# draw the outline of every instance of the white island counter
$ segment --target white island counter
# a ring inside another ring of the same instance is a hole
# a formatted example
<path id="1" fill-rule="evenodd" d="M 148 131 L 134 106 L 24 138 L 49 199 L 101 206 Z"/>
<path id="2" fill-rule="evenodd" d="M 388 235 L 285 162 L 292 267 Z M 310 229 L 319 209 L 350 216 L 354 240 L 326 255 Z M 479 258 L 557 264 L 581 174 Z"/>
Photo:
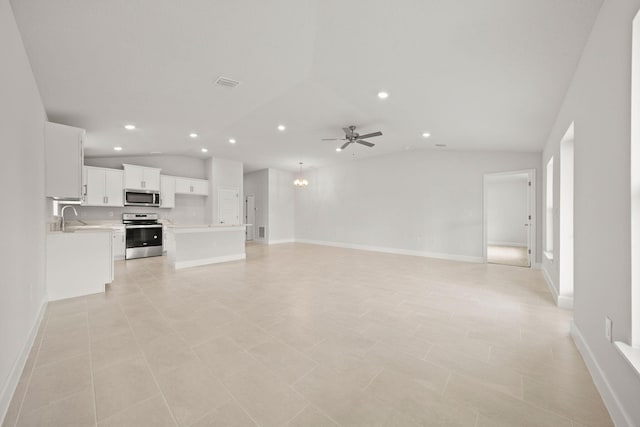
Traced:
<path id="1" fill-rule="evenodd" d="M 245 259 L 245 233 L 246 225 L 170 225 L 166 226 L 167 240 L 167 255 L 171 264 L 177 269 Z"/>

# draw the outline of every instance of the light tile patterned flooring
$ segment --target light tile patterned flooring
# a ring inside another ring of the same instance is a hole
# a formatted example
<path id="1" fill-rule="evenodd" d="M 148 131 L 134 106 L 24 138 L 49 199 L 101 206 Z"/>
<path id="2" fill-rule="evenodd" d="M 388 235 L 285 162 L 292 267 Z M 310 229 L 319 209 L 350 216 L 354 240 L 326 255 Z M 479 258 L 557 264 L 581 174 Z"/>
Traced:
<path id="1" fill-rule="evenodd" d="M 555 307 L 539 271 L 507 266 L 464 263 L 299 244 L 247 247 L 247 261 L 174 271 L 162 257 L 117 263 L 116 280 L 104 294 L 50 304 L 4 424 L 26 426 L 416 426 L 612 426 L 612 422 L 568 333 L 571 313 Z"/>
<path id="2" fill-rule="evenodd" d="M 529 267 L 528 248 L 523 247 L 492 245 L 487 245 L 487 261 L 491 263 L 518 266 L 525 267 Z"/>

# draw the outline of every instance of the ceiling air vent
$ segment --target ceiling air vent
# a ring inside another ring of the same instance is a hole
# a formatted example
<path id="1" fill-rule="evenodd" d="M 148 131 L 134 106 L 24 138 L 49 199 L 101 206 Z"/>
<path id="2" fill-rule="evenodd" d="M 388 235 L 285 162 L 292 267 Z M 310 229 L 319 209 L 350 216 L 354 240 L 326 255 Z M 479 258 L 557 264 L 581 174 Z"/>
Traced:
<path id="1" fill-rule="evenodd" d="M 234 88 L 240 84 L 240 82 L 232 79 L 226 78 L 221 76 L 216 79 L 215 84 L 221 86 L 230 88 Z"/>

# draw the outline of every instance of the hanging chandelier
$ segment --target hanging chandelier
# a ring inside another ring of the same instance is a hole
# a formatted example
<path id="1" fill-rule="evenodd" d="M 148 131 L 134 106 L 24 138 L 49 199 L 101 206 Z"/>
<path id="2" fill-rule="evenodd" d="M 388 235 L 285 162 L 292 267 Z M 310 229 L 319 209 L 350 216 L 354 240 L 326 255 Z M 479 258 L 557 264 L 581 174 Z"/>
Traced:
<path id="1" fill-rule="evenodd" d="M 299 169 L 300 167 L 299 173 L 299 177 L 294 180 L 293 185 L 299 187 L 304 187 L 308 185 L 309 183 L 307 179 L 303 178 L 302 173 L 302 168 L 303 162 L 299 162 Z"/>

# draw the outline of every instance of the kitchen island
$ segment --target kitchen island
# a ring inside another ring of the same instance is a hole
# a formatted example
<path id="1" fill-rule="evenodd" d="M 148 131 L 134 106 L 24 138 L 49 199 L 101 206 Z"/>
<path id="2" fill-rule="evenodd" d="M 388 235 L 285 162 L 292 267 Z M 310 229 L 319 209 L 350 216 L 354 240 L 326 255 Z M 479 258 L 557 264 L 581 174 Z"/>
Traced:
<path id="1" fill-rule="evenodd" d="M 166 245 L 168 261 L 177 269 L 245 259 L 245 236 L 246 224 L 241 225 L 166 225 L 167 241 Z"/>

